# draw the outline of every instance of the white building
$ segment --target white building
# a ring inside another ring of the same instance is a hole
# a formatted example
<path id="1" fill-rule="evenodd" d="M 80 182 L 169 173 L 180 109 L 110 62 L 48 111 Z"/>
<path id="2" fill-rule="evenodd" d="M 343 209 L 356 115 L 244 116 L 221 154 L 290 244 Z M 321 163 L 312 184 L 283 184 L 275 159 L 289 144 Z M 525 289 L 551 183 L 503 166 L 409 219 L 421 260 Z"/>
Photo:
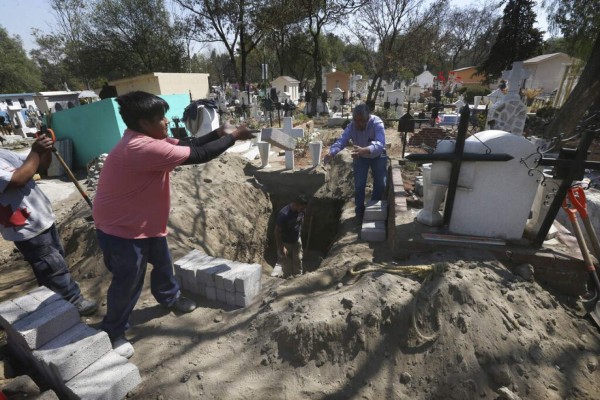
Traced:
<path id="1" fill-rule="evenodd" d="M 297 103 L 299 99 L 299 86 L 300 82 L 292 77 L 286 76 L 280 76 L 271 82 L 271 87 L 276 88 L 279 99 L 288 99 L 294 103 Z"/>
<path id="2" fill-rule="evenodd" d="M 34 101 L 34 93 L 21 93 L 17 94 L 0 94 L 0 115 L 14 127 L 14 134 L 25 137 L 38 131 L 38 125 L 41 121 L 39 111 Z"/>
<path id="3" fill-rule="evenodd" d="M 432 73 L 427 70 L 427 66 L 424 66 L 424 70 L 422 73 L 415 77 L 414 82 L 414 83 L 418 83 L 421 88 L 424 89 L 430 88 L 433 86 L 434 78 L 435 77 Z"/>
<path id="4" fill-rule="evenodd" d="M 542 89 L 542 94 L 546 95 L 550 94 L 559 88 L 565 76 L 568 66 L 574 63 L 575 59 L 561 52 L 543 55 L 528 59 L 523 62 L 524 66 L 529 72 L 529 76 L 525 82 L 524 88 L 530 89 Z"/>

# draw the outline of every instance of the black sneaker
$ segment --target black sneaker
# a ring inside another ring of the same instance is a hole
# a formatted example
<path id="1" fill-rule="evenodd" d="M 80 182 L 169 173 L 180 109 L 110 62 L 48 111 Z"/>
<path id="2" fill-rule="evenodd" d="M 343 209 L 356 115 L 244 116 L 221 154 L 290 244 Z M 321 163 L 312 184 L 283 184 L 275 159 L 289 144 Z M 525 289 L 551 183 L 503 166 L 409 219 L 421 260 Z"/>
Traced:
<path id="1" fill-rule="evenodd" d="M 83 298 L 80 302 L 75 305 L 78 311 L 81 316 L 88 316 L 93 314 L 97 311 L 98 307 L 97 303 L 91 300 L 86 300 L 88 299 Z"/>
<path id="2" fill-rule="evenodd" d="M 196 309 L 196 304 L 194 301 L 184 297 L 185 296 L 180 296 L 174 303 L 167 307 L 169 307 L 169 308 L 180 312 L 187 313 L 188 313 Z"/>

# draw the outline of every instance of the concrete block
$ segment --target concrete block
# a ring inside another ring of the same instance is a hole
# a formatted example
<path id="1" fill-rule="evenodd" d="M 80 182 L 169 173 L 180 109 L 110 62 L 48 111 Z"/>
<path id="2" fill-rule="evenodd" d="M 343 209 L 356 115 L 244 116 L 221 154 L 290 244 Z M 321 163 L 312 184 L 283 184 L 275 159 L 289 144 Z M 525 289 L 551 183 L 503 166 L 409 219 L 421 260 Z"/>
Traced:
<path id="1" fill-rule="evenodd" d="M 200 287 L 197 283 L 198 281 L 197 270 L 202 267 L 205 263 L 210 262 L 215 258 L 210 256 L 199 250 L 194 250 L 187 256 L 191 256 L 185 260 L 185 262 L 181 263 L 178 268 L 181 285 L 184 289 L 196 294 L 200 294 Z"/>
<path id="2" fill-rule="evenodd" d="M 230 261 L 223 259 L 219 258 L 215 258 L 209 262 L 197 268 L 196 279 L 201 282 L 207 286 L 215 287 L 215 274 L 226 271 L 231 269 L 229 266 Z"/>
<path id="3" fill-rule="evenodd" d="M 225 291 L 226 301 L 227 304 L 233 306 L 237 305 L 236 304 L 236 297 L 235 292 Z"/>
<path id="4" fill-rule="evenodd" d="M 138 368 L 113 351 L 112 350 L 91 365 L 70 381 L 66 383 L 66 393 L 69 399 L 109 400 L 122 399 L 141 382 L 141 379 Z"/>
<path id="5" fill-rule="evenodd" d="M 362 226 L 361 235 L 361 239 L 370 242 L 379 242 L 385 240 L 386 236 L 385 221 L 369 221 L 367 222 L 363 222 Z"/>
<path id="6" fill-rule="evenodd" d="M 13 328 L 23 340 L 29 349 L 33 350 L 42 346 L 54 338 L 67 329 L 80 322 L 80 318 L 77 310 L 75 306 L 67 301 L 62 300 L 53 302 L 29 314 L 15 323 Z"/>
<path id="7" fill-rule="evenodd" d="M 0 323 L 4 328 L 6 330 L 12 330 L 12 326 L 15 322 L 40 308 L 42 308 L 51 303 L 59 300 L 64 301 L 61 296 L 43 286 L 30 291 L 27 295 L 19 297 L 15 299 L 9 300 L 0 304 Z"/>
<path id="8" fill-rule="evenodd" d="M 262 128 L 261 139 L 262 140 L 270 143 L 274 146 L 276 146 L 284 150 L 294 150 L 297 143 L 296 139 L 286 134 L 282 131 L 278 129 L 274 128 Z"/>
<path id="9" fill-rule="evenodd" d="M 183 265 L 190 261 L 194 256 L 201 254 L 205 254 L 199 250 L 195 249 L 194 249 L 183 257 L 179 259 L 174 262 L 174 270 L 176 275 L 178 275 L 180 271 L 182 265 Z"/>
<path id="10" fill-rule="evenodd" d="M 92 328 L 82 323 L 75 325 L 33 352 L 34 357 L 41 362 L 47 365 L 55 376 L 65 382 L 71 379 L 97 360 L 113 349 L 110 340 L 106 333 Z"/>
<path id="11" fill-rule="evenodd" d="M 388 205 L 387 201 L 371 201 L 367 203 L 364 214 L 364 221 L 383 221 L 387 220 Z"/>
<path id="12" fill-rule="evenodd" d="M 260 264 L 247 264 L 244 269 L 235 279 L 235 291 L 240 293 L 245 296 L 249 296 L 252 297 L 256 295 L 260 289 L 261 277 L 261 272 L 262 268 Z"/>
<path id="13" fill-rule="evenodd" d="M 218 289 L 217 287 L 216 292 L 217 301 L 224 303 L 226 303 L 226 291 L 223 289 Z"/>
<path id="14" fill-rule="evenodd" d="M 210 300 L 215 301 L 217 300 L 216 288 L 215 287 L 207 286 L 205 288 L 205 294 L 206 298 Z"/>
<path id="15" fill-rule="evenodd" d="M 229 264 L 230 270 L 219 272 L 215 274 L 215 285 L 217 289 L 223 289 L 227 291 L 233 292 L 235 291 L 234 282 L 236 276 L 242 271 L 244 264 L 232 261 Z"/>
<path id="16" fill-rule="evenodd" d="M 28 315 L 30 313 L 19 307 L 13 300 L 10 300 L 0 303 L 0 323 L 4 329 L 8 332 L 12 330 L 12 326 L 14 323 Z"/>
<path id="17" fill-rule="evenodd" d="M 246 307 L 251 304 L 254 299 L 255 298 L 249 298 L 238 292 L 235 293 L 236 299 L 236 306 L 242 307 Z"/>

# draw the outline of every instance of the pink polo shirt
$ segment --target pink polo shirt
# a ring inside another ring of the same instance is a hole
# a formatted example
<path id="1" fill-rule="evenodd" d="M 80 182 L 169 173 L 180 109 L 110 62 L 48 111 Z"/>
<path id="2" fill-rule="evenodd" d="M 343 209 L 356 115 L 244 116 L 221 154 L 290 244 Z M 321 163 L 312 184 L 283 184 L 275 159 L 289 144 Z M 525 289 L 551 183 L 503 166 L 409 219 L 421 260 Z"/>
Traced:
<path id="1" fill-rule="evenodd" d="M 128 239 L 137 239 L 155 237 L 163 237 L 167 235 L 167 224 L 170 207 L 170 171 L 187 160 L 190 154 L 190 148 L 186 146 L 177 146 L 178 140 L 171 138 L 159 140 L 128 129 L 121 139 L 107 157 L 101 172 L 93 205 L 93 215 L 96 228 L 110 235 Z"/>

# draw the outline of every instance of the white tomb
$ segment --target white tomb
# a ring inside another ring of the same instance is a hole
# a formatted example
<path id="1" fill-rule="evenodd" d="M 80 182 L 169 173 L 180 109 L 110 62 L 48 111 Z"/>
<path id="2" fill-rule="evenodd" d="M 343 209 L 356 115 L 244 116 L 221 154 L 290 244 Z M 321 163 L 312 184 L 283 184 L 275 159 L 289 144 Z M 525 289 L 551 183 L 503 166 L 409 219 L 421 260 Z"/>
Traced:
<path id="1" fill-rule="evenodd" d="M 412 102 L 416 102 L 420 97 L 421 91 L 421 87 L 418 83 L 414 83 L 409 86 L 408 91 L 408 100 Z"/>
<path id="2" fill-rule="evenodd" d="M 506 153 L 514 157 L 511 161 L 489 162 L 462 162 L 449 230 L 454 233 L 458 234 L 507 239 L 521 239 L 539 184 L 540 173 L 535 172 L 530 174 L 528 168 L 520 161 L 536 151 L 535 147 L 528 139 L 503 131 L 491 130 L 477 133 L 465 141 L 465 153 L 475 153 L 484 154 L 490 149 L 492 154 Z M 425 196 L 425 203 L 434 201 L 439 204 L 424 204 L 423 209 L 433 213 L 438 213 L 443 196 L 439 192 L 445 192 L 448 185 L 452 163 L 437 161 L 432 164 L 429 182 L 425 181 L 425 192 L 435 190 L 429 196 Z M 435 153 L 449 153 L 454 151 L 455 139 L 439 142 Z M 438 214 L 429 216 L 421 215 L 418 221 L 432 225 L 440 220 Z"/>

